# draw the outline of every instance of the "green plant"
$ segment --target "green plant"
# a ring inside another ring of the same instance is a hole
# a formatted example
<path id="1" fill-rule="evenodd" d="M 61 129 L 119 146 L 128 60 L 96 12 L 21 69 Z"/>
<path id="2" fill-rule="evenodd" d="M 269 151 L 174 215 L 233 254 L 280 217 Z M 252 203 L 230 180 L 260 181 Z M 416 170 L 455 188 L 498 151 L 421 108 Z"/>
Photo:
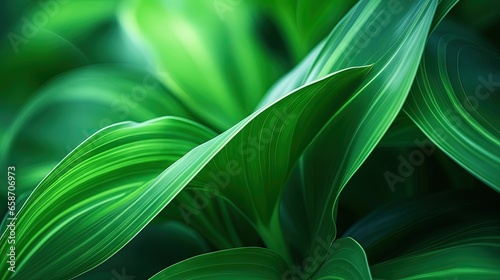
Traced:
<path id="1" fill-rule="evenodd" d="M 400 1 L 396 0 L 342 1 L 125 1 L 119 5 L 108 1 L 90 4 L 101 16 L 74 18 L 84 1 L 62 4 L 53 0 L 51 20 L 27 42 L 8 39 L 18 53 L 11 64 L 17 64 L 20 56 L 39 56 L 20 47 L 38 48 L 37 36 L 47 36 L 43 42 L 73 26 L 67 38 L 85 38 L 92 30 L 116 14 L 125 37 L 139 47 L 129 49 L 117 39 L 105 43 L 121 64 L 99 65 L 102 44 L 90 43 L 80 65 L 74 44 L 65 49 L 75 65 L 55 67 L 57 73 L 84 65 L 51 81 L 6 125 L 1 148 L 3 165 L 17 167 L 17 205 L 24 205 L 16 215 L 15 273 L 8 262 L 2 262 L 1 279 L 68 279 L 78 276 L 89 279 L 109 279 L 113 274 L 98 269 L 129 249 L 126 245 L 146 232 L 166 234 L 157 239 L 189 253 L 169 252 L 173 259 L 153 265 L 140 276 L 158 279 L 226 278 L 231 279 L 441 279 L 458 278 L 491 279 L 500 276 L 500 228 L 498 196 L 500 189 L 500 121 L 498 117 L 499 57 L 489 45 L 458 25 L 442 20 L 459 0 Z M 428 158 L 453 171 L 442 189 L 429 187 L 423 176 L 411 176 Z M 0 238 L 1 252 L 10 252 L 9 229 Z M 402 197 L 388 197 L 397 187 L 404 190 Z M 150 64 L 131 54 L 140 50 Z"/>

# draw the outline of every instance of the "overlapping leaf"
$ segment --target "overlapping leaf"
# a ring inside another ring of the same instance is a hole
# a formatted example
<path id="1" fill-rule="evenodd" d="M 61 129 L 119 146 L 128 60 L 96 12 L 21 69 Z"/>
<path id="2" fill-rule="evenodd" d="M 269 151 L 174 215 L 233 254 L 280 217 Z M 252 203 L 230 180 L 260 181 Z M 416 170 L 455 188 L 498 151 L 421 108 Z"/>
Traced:
<path id="1" fill-rule="evenodd" d="M 331 239 L 335 238 L 335 225 L 331 218 L 335 219 L 336 213 L 335 203 L 341 190 L 350 178 L 375 147 L 399 112 L 412 84 L 430 29 L 437 16 L 442 16 L 442 10 L 449 8 L 450 1 L 444 1 L 438 5 L 438 1 L 403 2 L 391 1 L 361 1 L 343 19 L 324 43 L 323 50 L 318 50 L 317 57 L 312 56 L 297 68 L 297 72 L 284 79 L 270 92 L 270 96 L 279 96 L 281 92 L 292 84 L 307 81 L 316 75 L 321 75 L 328 69 L 337 69 L 350 65 L 374 63 L 374 69 L 364 82 L 355 98 L 325 128 L 306 152 L 297 166 L 296 174 L 290 182 L 286 196 L 283 215 L 288 228 L 298 239 L 291 242 L 300 256 L 307 256 L 312 254 L 314 240 L 319 237 Z"/>
<path id="2" fill-rule="evenodd" d="M 274 250 L 247 248 L 216 252 L 194 258 L 165 269 L 156 278 L 181 277 L 282 277 L 290 256 L 281 228 L 279 206 L 283 188 L 291 171 L 301 156 L 290 182 L 282 214 L 298 259 L 309 258 L 316 252 L 313 242 L 324 236 L 326 245 L 335 238 L 335 215 L 340 191 L 374 148 L 398 113 L 412 83 L 429 30 L 433 30 L 456 1 L 361 1 L 346 17 L 327 39 L 318 45 L 300 65 L 268 92 L 254 113 L 248 116 L 266 89 L 282 69 L 273 68 L 273 59 L 266 60 L 267 50 L 255 40 L 254 11 L 248 3 L 212 1 L 134 1 L 125 6 L 122 21 L 127 30 L 160 61 L 160 79 L 207 124 L 221 131 L 230 128 L 217 137 L 208 129 L 184 119 L 165 118 L 142 124 L 121 124 L 112 126 L 91 137 L 54 169 L 37 188 L 19 215 L 19 233 L 26 242 L 19 246 L 19 272 L 13 277 L 47 278 L 50 273 L 71 277 L 96 266 L 121 248 L 176 197 L 192 200 L 191 192 L 202 191 L 214 197 L 191 218 L 201 222 L 193 227 L 207 230 L 206 235 L 215 246 L 228 247 L 241 244 L 232 220 L 242 218 L 256 229 L 266 245 Z M 498 253 L 498 223 L 489 221 L 475 223 L 454 237 L 447 233 L 418 243 L 420 249 L 411 248 L 396 259 L 378 262 L 373 268 L 378 278 L 435 277 L 461 275 L 487 278 L 498 275 L 498 261 L 488 259 L 488 255 Z M 485 108 L 479 107 L 462 115 L 457 130 L 472 148 L 457 145 L 443 150 L 481 179 L 498 189 L 493 168 L 498 165 L 498 133 L 494 104 Z M 302 277 L 371 279 L 362 247 L 352 239 L 339 239 L 331 248 L 338 251 L 314 259 L 314 267 L 309 266 Z M 299 39 L 309 31 L 300 29 L 300 14 L 294 27 L 288 1 L 277 14 L 277 21 L 296 45 L 291 48 L 296 59 L 309 50 L 310 41 Z M 444 87 L 435 81 L 427 81 L 428 98 L 436 87 L 453 99 L 451 92 L 461 92 L 453 86 L 464 86 L 465 93 L 471 83 L 455 82 L 468 75 L 460 68 L 455 76 L 450 76 L 447 67 L 438 63 L 432 78 L 445 77 Z M 10 131 L 2 149 L 7 150 L 17 131 L 39 106 L 35 105 Z M 419 114 L 435 108 L 418 100 L 416 107 Z M 456 118 L 443 117 L 448 128 L 456 129 Z M 111 100 L 97 94 L 89 98 L 103 104 Z M 468 54 L 476 55 L 483 50 L 469 44 Z M 179 115 L 191 116 L 186 110 L 174 102 Z M 482 153 L 460 159 L 465 149 L 474 154 L 480 148 Z M 450 104 L 440 99 L 435 105 L 441 110 Z M 227 206 L 237 210 L 237 215 L 227 215 Z M 464 259 L 469 253 L 477 256 L 470 263 Z M 464 121 L 470 128 L 467 132 L 459 131 Z M 51 166 L 46 163 L 37 173 L 42 174 Z M 140 119 L 153 113 L 139 110 Z M 366 67 L 350 67 L 375 64 L 372 73 Z M 426 133 L 437 142 L 441 141 L 420 125 Z M 486 89 L 494 88 L 495 82 L 491 79 Z M 216 137 L 187 153 L 191 149 L 212 137 Z M 41 176 L 30 175 L 34 182 Z M 329 14 L 325 8 L 318 15 Z M 80 100 L 77 93 L 70 100 Z M 177 196 L 186 186 L 190 189 Z M 218 236 L 224 226 L 229 228 Z M 101 170 L 91 170 L 97 164 Z M 372 48 L 373 41 L 381 44 Z M 447 247 L 439 247 L 442 240 Z"/>
<path id="3" fill-rule="evenodd" d="M 322 244 L 316 249 L 317 254 L 305 259 L 300 266 L 289 267 L 281 256 L 268 249 L 246 247 L 219 251 L 194 257 L 171 266 L 163 270 L 150 279 L 159 279 L 274 279 L 305 279 L 308 270 L 320 268 L 311 279 L 371 279 L 370 273 L 365 253 L 359 244 L 353 238 L 342 238 L 331 244 Z M 324 257 L 328 259 L 323 262 Z"/>
<path id="4" fill-rule="evenodd" d="M 63 278 L 70 278 L 95 266 L 109 257 L 122 247 L 146 225 L 149 220 L 139 219 L 138 215 L 144 211 L 144 205 L 156 201 L 158 197 L 144 195 L 149 183 L 170 164 L 174 162 L 194 147 L 213 137 L 213 132 L 193 122 L 173 117 L 167 117 L 140 124 L 128 122 L 110 126 L 89 138 L 55 167 L 36 188 L 16 217 L 16 244 L 7 243 L 8 231 L 4 232 L 1 238 L 3 251 L 7 252 L 10 246 L 15 246 L 17 260 L 15 273 L 11 275 L 12 279 L 46 279 L 53 275 Z M 2 278 L 6 278 L 9 272 L 3 264 Z"/>

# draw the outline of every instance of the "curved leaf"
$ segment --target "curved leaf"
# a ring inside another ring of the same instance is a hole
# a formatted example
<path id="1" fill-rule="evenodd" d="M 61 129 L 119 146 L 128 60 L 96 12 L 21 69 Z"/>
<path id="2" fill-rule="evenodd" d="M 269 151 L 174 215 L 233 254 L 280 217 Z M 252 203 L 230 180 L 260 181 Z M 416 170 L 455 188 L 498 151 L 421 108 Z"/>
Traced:
<path id="1" fill-rule="evenodd" d="M 117 124 L 100 131 L 81 144 L 52 170 L 36 188 L 16 216 L 16 243 L 11 245 L 7 241 L 9 230 L 3 232 L 1 249 L 7 252 L 9 246 L 16 246 L 16 272 L 12 275 L 12 279 L 46 279 L 56 274 L 59 278 L 69 278 L 84 272 L 105 260 L 122 247 L 146 225 L 146 221 L 136 220 L 143 210 L 139 202 L 148 203 L 157 200 L 156 196 L 143 196 L 145 189 L 149 187 L 148 183 L 170 164 L 201 143 L 215 136 L 213 132 L 193 122 L 173 117 L 166 117 L 140 124 L 129 122 Z M 6 261 L 2 266 L 1 278 L 7 278 Z"/>
<path id="2" fill-rule="evenodd" d="M 434 143 L 454 160 L 478 178 L 496 190 L 500 192 L 500 174 L 497 169 L 500 164 L 500 116 L 499 112 L 500 100 L 498 93 L 500 89 L 500 56 L 493 52 L 469 40 L 451 32 L 442 32 L 436 31 L 431 38 L 427 48 L 415 82 L 410 95 L 404 109 L 415 122 Z"/>
<path id="3" fill-rule="evenodd" d="M 270 106 L 255 113 L 221 135 L 195 148 L 178 160 L 186 152 L 201 142 L 213 137 L 213 133 L 196 124 L 176 118 L 168 118 L 137 125 L 128 123 L 112 126 L 91 137 L 60 163 L 40 184 L 33 192 L 17 216 L 17 238 L 24 240 L 16 250 L 19 261 L 14 278 L 42 279 L 54 274 L 64 278 L 72 277 L 97 265 L 121 248 L 164 208 L 190 181 L 194 185 L 213 181 L 212 171 L 219 177 L 233 175 L 229 178 L 233 187 L 223 190 L 235 203 L 263 229 L 277 230 L 268 224 L 277 206 L 282 186 L 293 162 L 314 134 L 332 114 L 323 105 L 333 103 L 342 106 L 369 71 L 370 67 L 360 67 L 341 71 L 300 89 Z M 238 151 L 239 144 L 248 137 L 256 137 L 269 140 L 269 145 L 260 151 L 260 160 L 255 160 L 250 166 L 249 156 Z M 241 197 L 242 192 L 261 199 L 262 203 L 256 212 L 254 205 Z M 286 258 L 285 248 L 273 239 L 276 235 L 269 234 L 266 239 L 270 245 L 278 248 Z M 261 173 L 260 164 L 270 164 L 272 158 L 274 166 L 258 177 L 248 175 L 255 174 L 255 167 Z M 158 166 L 147 161 L 166 164 L 175 162 L 158 176 Z M 7 245 L 7 230 L 1 237 L 3 251 Z M 276 146 L 290 146 L 290 153 L 275 149 Z M 294 117 L 279 122 L 284 113 Z M 264 129 L 272 128 L 270 135 L 263 136 Z M 296 127 L 307 128 L 299 133 Z M 100 171 L 91 167 L 100 165 Z M 8 271 L 3 267 L 4 278 Z M 240 166 L 241 171 L 235 168 L 235 164 Z M 227 191 L 233 191 L 232 197 Z"/>
<path id="4" fill-rule="evenodd" d="M 328 71 L 352 65 L 374 63 L 373 70 L 360 87 L 356 97 L 339 112 L 337 116 L 328 123 L 302 157 L 295 170 L 295 177 L 290 181 L 283 207 L 283 215 L 288 228 L 296 233 L 297 240 L 290 241 L 300 257 L 311 255 L 316 238 L 326 238 L 330 243 L 335 237 L 336 203 L 341 190 L 375 147 L 398 114 L 411 87 L 436 11 L 440 9 L 436 1 L 360 1 L 344 18 L 325 41 L 322 49 L 318 51 L 317 58 L 312 57 L 297 68 L 297 72 L 284 79 L 270 92 L 269 96 L 282 94 L 282 90 L 291 84 L 303 82 Z"/>
<path id="5" fill-rule="evenodd" d="M 301 88 L 270 105 L 257 111 L 218 137 L 198 147 L 178 161 L 157 178 L 157 183 L 175 190 L 181 190 L 188 182 L 191 186 L 210 190 L 225 197 L 252 222 L 267 245 L 287 258 L 286 248 L 282 242 L 282 234 L 277 221 L 279 201 L 284 184 L 293 164 L 302 151 L 327 120 L 349 100 L 357 87 L 371 67 L 362 67 L 343 70 Z"/>
<path id="6" fill-rule="evenodd" d="M 365 253 L 362 247 L 353 239 L 349 237 L 336 240 L 332 245 L 330 250 L 334 251 L 328 256 L 326 258 L 324 262 L 318 270 L 313 276 L 312 279 L 352 279 L 361 280 L 372 279 Z"/>
<path id="7" fill-rule="evenodd" d="M 282 279 L 283 272 L 286 270 L 287 264 L 278 254 L 269 249 L 259 248 L 244 247 L 213 252 L 197 256 L 171 266 L 154 275 L 150 280 L 183 279 Z"/>

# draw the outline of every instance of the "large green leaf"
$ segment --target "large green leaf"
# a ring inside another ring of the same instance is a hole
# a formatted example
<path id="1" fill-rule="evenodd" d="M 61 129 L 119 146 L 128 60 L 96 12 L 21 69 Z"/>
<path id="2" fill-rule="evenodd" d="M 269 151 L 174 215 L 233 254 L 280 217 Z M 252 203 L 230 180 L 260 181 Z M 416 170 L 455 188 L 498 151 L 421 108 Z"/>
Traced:
<path id="1" fill-rule="evenodd" d="M 159 178 L 162 184 L 175 188 L 181 188 L 190 181 L 190 186 L 210 190 L 225 197 L 252 222 L 268 247 L 287 257 L 286 247 L 283 243 L 278 220 L 278 209 L 280 196 L 287 177 L 298 156 L 321 128 L 349 99 L 370 68 L 364 67 L 343 70 L 316 82 L 303 87 L 254 113 L 215 139 L 199 147 L 178 161 Z"/>
<path id="2" fill-rule="evenodd" d="M 325 40 L 315 47 L 297 67 L 278 82 L 273 87 L 264 97 L 258 105 L 262 106 L 297 87 L 324 75 L 329 72 L 358 65 L 377 62 L 372 79 L 377 77 L 378 71 L 384 70 L 384 66 L 391 63 L 391 67 L 383 73 L 394 71 L 395 66 L 399 65 L 401 58 L 411 58 L 412 64 L 406 70 L 415 68 L 415 60 L 419 60 L 422 47 L 430 30 L 427 25 L 431 25 L 431 30 L 458 0 L 426 1 L 419 3 L 409 3 L 392 0 L 390 1 L 361 1 L 351 9 Z M 404 84 L 408 87 L 407 83 L 412 81 L 413 77 L 406 77 Z M 405 29 L 398 28 L 398 23 L 409 27 Z M 384 87 L 388 87 L 393 83 L 391 79 Z M 411 50 L 414 52 L 407 53 L 403 50 Z M 383 44 L 386 48 L 381 48 L 379 44 Z M 371 84 L 369 79 L 364 84 Z M 378 82 L 386 80 L 378 78 Z M 379 42 L 374 46 L 372 42 Z M 393 55 L 396 61 L 392 62 Z M 413 47 L 411 43 L 418 44 Z"/>
<path id="3" fill-rule="evenodd" d="M 149 182 L 167 167 L 194 147 L 215 136 L 213 132 L 193 122 L 173 117 L 165 117 L 141 124 L 129 122 L 113 125 L 95 134 L 79 146 L 53 169 L 36 188 L 16 217 L 16 244 L 10 245 L 7 241 L 9 230 L 5 231 L 1 237 L 2 249 L 7 253 L 9 246 L 16 246 L 16 272 L 10 276 L 14 279 L 46 279 L 55 274 L 60 278 L 68 278 L 84 272 L 102 262 L 122 247 L 148 223 L 144 220 L 136 220 L 143 210 L 143 206 L 159 198 L 143 194 L 149 186 Z M 4 263 L 2 271 L 2 279 L 6 279 L 9 272 Z"/>
<path id="4" fill-rule="evenodd" d="M 435 17 L 443 7 L 437 5 L 438 1 L 416 1 L 408 2 L 386 1 L 360 1 L 344 18 L 325 41 L 323 49 L 318 52 L 318 58 L 311 57 L 297 68 L 297 72 L 284 79 L 270 92 L 268 96 L 279 96 L 283 90 L 298 81 L 307 81 L 316 75 L 322 75 L 328 69 L 334 70 L 351 65 L 374 63 L 374 68 L 362 85 L 356 96 L 323 130 L 316 138 L 301 159 L 290 182 L 284 202 L 283 215 L 287 228 L 295 233 L 296 240 L 290 240 L 300 259 L 313 253 L 315 239 L 322 238 L 331 241 L 335 238 L 336 231 L 334 222 L 338 197 L 343 187 L 375 147 L 398 114 L 409 91 L 419 64 L 426 40 Z"/>
<path id="5" fill-rule="evenodd" d="M 271 250 L 262 248 L 244 247 L 213 252 L 197 256 L 171 266 L 154 275 L 150 280 L 177 279 L 282 279 L 282 275 L 288 266 L 281 256 Z"/>
<path id="6" fill-rule="evenodd" d="M 500 192 L 500 174 L 497 169 L 500 164 L 500 116 L 499 112 L 500 100 L 498 93 L 500 89 L 500 55 L 453 32 L 437 30 L 431 37 L 409 98 L 404 108 L 409 115 L 428 137 L 441 149 L 458 163 L 478 178 Z"/>
<path id="7" fill-rule="evenodd" d="M 55 274 L 65 278 L 77 275 L 99 264 L 122 247 L 132 238 L 168 204 L 187 184 L 207 186 L 207 182 L 226 180 L 231 181 L 230 187 L 222 186 L 220 192 L 231 198 L 234 202 L 256 225 L 269 247 L 275 247 L 286 258 L 286 249 L 280 240 L 278 224 L 269 222 L 276 216 L 281 189 L 294 162 L 311 139 L 333 115 L 326 104 L 336 104 L 340 107 L 350 99 L 352 94 L 369 71 L 371 67 L 360 67 L 343 70 L 302 88 L 251 115 L 226 132 L 192 150 L 179 160 L 174 161 L 197 144 L 211 137 L 213 133 L 191 122 L 175 118 L 161 119 L 137 125 L 128 123 L 111 126 L 90 138 L 65 159 L 39 184 L 17 216 L 17 238 L 24 240 L 16 250 L 19 261 L 14 278 L 42 279 Z M 253 158 L 238 149 L 242 142 L 254 137 L 269 144 Z M 158 176 L 159 166 L 150 162 L 167 164 L 176 161 Z M 7 251 L 7 230 L 1 237 L 3 251 Z M 9 273 L 4 262 L 3 276 Z M 290 147 L 287 151 L 275 147 Z M 260 199 L 255 204 L 252 198 Z"/>

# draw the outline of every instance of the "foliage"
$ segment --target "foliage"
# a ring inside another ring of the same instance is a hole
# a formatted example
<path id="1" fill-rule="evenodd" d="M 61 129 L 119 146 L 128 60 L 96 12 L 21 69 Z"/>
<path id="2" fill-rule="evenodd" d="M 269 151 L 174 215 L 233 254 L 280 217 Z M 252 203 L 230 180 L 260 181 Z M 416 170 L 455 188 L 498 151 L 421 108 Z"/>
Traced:
<path id="1" fill-rule="evenodd" d="M 456 0 L 266 1 L 219 0 L 25 1 L 2 3 L 2 10 L 14 11 L 5 21 L 0 70 L 5 80 L 2 84 L 0 161 L 4 169 L 15 167 L 15 175 L 9 174 L 9 186 L 15 180 L 15 208 L 3 208 L 3 230 L 0 239 L 1 252 L 15 252 L 15 263 L 1 262 L 1 279 L 117 279 L 121 278 L 182 279 L 490 279 L 500 278 L 500 95 L 500 44 L 490 31 L 498 27 L 499 4 Z M 471 22 L 471 15 L 486 13 L 481 22 Z M 12 201 L 13 193 L 0 192 L 4 202 Z M 15 231 L 8 226 L 15 215 Z"/>

